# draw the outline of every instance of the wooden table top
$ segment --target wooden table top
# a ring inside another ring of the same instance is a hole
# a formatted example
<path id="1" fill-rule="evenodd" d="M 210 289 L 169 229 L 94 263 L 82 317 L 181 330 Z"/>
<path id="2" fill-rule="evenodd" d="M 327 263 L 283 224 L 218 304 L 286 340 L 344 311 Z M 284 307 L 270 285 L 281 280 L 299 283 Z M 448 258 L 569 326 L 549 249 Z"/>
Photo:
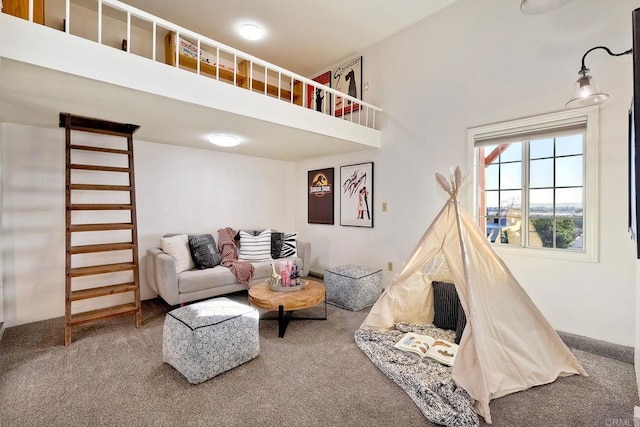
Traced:
<path id="1" fill-rule="evenodd" d="M 306 286 L 300 290 L 289 292 L 277 292 L 269 289 L 268 282 L 262 283 L 252 287 L 248 290 L 250 304 L 256 307 L 271 310 L 278 310 L 281 304 L 285 311 L 299 310 L 311 307 L 316 305 L 325 300 L 325 286 L 321 283 L 312 280 L 304 279 L 308 282 Z"/>

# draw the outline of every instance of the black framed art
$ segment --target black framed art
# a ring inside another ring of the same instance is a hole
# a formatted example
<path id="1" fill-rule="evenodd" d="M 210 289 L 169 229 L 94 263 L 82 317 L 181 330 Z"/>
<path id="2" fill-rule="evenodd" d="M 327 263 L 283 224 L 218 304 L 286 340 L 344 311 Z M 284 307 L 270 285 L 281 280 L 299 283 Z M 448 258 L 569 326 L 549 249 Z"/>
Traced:
<path id="1" fill-rule="evenodd" d="M 308 171 L 308 223 L 323 224 L 334 224 L 334 168 L 326 168 L 324 169 L 314 170 Z"/>
<path id="2" fill-rule="evenodd" d="M 352 226 L 373 228 L 373 198 L 374 194 L 373 181 L 373 162 L 342 166 L 340 170 L 340 224 L 344 226 Z"/>

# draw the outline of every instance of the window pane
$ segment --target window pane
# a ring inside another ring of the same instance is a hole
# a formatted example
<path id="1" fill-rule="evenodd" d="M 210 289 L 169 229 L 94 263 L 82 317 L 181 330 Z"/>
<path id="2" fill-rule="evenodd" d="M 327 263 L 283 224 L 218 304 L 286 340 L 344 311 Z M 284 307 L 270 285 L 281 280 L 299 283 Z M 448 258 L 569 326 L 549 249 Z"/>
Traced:
<path id="1" fill-rule="evenodd" d="M 553 215 L 553 189 L 531 189 L 529 192 L 530 201 L 529 202 L 529 216 L 549 216 Z"/>
<path id="2" fill-rule="evenodd" d="M 497 217 L 499 214 L 499 191 L 484 191 L 485 198 L 486 214 L 487 217 L 493 217 L 493 216 Z"/>
<path id="3" fill-rule="evenodd" d="M 577 186 L 583 186 L 583 156 L 581 155 L 575 156 L 556 158 L 556 187 Z"/>
<path id="4" fill-rule="evenodd" d="M 522 159 L 522 143 L 511 143 L 506 145 L 503 150 L 500 156 L 500 162 L 521 161 Z"/>
<path id="5" fill-rule="evenodd" d="M 499 189 L 499 182 L 498 175 L 499 171 L 499 167 L 499 164 L 490 165 L 485 168 L 485 190 L 495 190 Z"/>
<path id="6" fill-rule="evenodd" d="M 540 235 L 534 226 L 534 222 L 540 221 L 543 217 L 537 217 L 529 219 L 528 236 L 528 246 L 537 248 L 544 247 L 542 239 Z"/>
<path id="7" fill-rule="evenodd" d="M 509 215 L 513 215 L 513 212 L 519 212 L 521 204 L 521 190 L 515 191 L 500 191 L 500 214 L 501 218 L 505 218 Z"/>
<path id="8" fill-rule="evenodd" d="M 583 188 L 569 188 L 565 189 L 556 189 L 556 215 L 560 216 L 575 215 L 582 215 L 583 207 Z"/>
<path id="9" fill-rule="evenodd" d="M 479 164 L 484 165 L 485 163 L 485 159 L 490 156 L 492 155 L 493 151 L 497 149 L 498 145 L 488 145 L 490 146 L 485 146 L 479 147 L 478 151 L 479 151 L 481 158 Z M 498 162 L 499 156 L 496 155 L 494 159 L 490 164 L 497 164 Z"/>
<path id="10" fill-rule="evenodd" d="M 583 154 L 583 134 L 579 134 L 577 135 L 573 135 L 556 138 L 556 156 L 560 156 L 578 154 Z"/>
<path id="11" fill-rule="evenodd" d="M 556 247 L 562 249 L 568 249 L 582 251 L 582 218 L 566 217 L 556 217 Z"/>
<path id="12" fill-rule="evenodd" d="M 530 218 L 531 226 L 529 233 L 529 242 L 530 246 L 552 248 L 553 247 L 553 238 L 554 218 L 550 216 L 536 216 Z"/>
<path id="13" fill-rule="evenodd" d="M 502 190 L 509 189 L 519 189 L 522 187 L 521 182 L 521 162 L 514 163 L 500 164 L 500 187 Z"/>
<path id="14" fill-rule="evenodd" d="M 523 244 L 521 236 L 521 223 L 518 219 L 514 223 L 502 229 L 502 238 L 501 243 L 511 245 L 520 246 Z"/>
<path id="15" fill-rule="evenodd" d="M 486 228 L 486 234 L 487 238 L 490 242 L 494 243 L 500 234 L 500 230 L 499 219 L 496 217 L 483 217 L 481 220 Z"/>
<path id="16" fill-rule="evenodd" d="M 553 159 L 545 159 L 543 160 L 532 160 L 530 163 L 530 187 L 533 188 L 553 187 Z"/>
<path id="17" fill-rule="evenodd" d="M 553 141 L 552 137 L 547 139 L 535 140 L 530 141 L 530 159 L 536 159 L 540 158 L 553 157 L 554 153 L 553 148 Z"/>

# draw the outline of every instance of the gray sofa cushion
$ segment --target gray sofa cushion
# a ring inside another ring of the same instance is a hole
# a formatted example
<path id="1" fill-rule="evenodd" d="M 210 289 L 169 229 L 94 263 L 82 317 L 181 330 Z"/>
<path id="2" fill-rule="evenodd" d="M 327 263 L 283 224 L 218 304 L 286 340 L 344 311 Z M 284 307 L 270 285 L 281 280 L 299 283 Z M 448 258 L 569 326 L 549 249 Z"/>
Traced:
<path id="1" fill-rule="evenodd" d="M 222 286 L 232 285 L 238 282 L 235 275 L 226 267 L 219 265 L 205 270 L 188 270 L 178 274 L 178 288 L 180 293 L 183 294 L 190 292 L 195 292 Z M 252 281 L 264 279 L 268 279 L 271 275 L 271 261 L 263 262 L 252 262 L 255 269 L 253 273 Z M 280 271 L 280 262 L 290 261 L 296 265 L 301 272 L 303 265 L 302 258 L 292 257 L 290 258 L 281 258 L 274 261 L 276 271 Z"/>
<path id="2" fill-rule="evenodd" d="M 177 274 L 179 293 L 182 294 L 210 289 L 214 287 L 218 287 L 230 285 L 237 283 L 237 279 L 228 267 L 217 266 L 212 268 L 204 270 L 190 270 Z M 254 269 L 254 275 L 251 280 L 266 279 L 270 277 L 272 273 L 271 260 L 264 262 L 253 262 Z M 304 263 L 301 258 L 294 257 L 275 260 L 274 263 L 277 273 L 279 271 L 280 263 L 288 260 L 296 264 L 301 271 Z"/>
<path id="3" fill-rule="evenodd" d="M 229 285 L 237 283 L 237 279 L 230 269 L 219 265 L 209 269 L 201 270 L 190 270 L 177 274 L 179 294 L 199 291 L 215 287 Z"/>

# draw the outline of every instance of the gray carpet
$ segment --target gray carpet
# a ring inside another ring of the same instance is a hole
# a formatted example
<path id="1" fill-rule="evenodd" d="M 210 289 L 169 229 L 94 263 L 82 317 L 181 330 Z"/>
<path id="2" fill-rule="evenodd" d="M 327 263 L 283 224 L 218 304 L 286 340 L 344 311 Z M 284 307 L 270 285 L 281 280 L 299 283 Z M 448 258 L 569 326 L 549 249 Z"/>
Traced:
<path id="1" fill-rule="evenodd" d="M 277 338 L 277 321 L 260 321 L 261 353 L 256 359 L 199 385 L 191 385 L 175 370 L 162 362 L 162 324 L 168 307 L 157 300 L 143 302 L 144 328 L 135 330 L 132 318 L 121 318 L 74 329 L 74 342 L 68 347 L 63 346 L 63 318 L 54 319 L 7 329 L 0 343 L 0 422 L 2 427 L 27 426 L 285 426 L 406 426 L 431 425 L 405 392 L 379 371 L 355 345 L 354 334 L 366 315 L 368 310 L 355 313 L 328 305 L 328 321 L 292 321 L 284 338 Z M 495 426 L 633 426 L 632 412 L 638 396 L 633 365 L 580 350 L 574 352 L 591 376 L 563 378 L 552 384 L 517 393 L 492 401 L 490 406 Z M 322 314 L 322 310 L 314 309 L 306 315 Z M 237 294 L 237 299 L 246 301 L 246 294 Z"/>

